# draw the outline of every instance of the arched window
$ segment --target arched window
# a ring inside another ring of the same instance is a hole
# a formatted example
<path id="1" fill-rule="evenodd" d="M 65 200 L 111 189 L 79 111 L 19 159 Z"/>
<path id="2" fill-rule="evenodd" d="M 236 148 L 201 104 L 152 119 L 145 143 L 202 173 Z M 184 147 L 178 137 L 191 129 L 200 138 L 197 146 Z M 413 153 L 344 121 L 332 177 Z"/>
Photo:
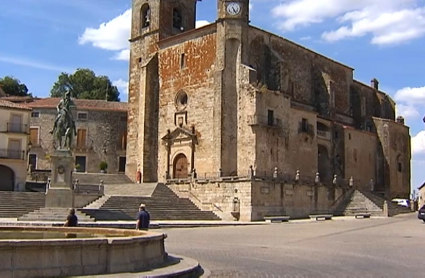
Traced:
<path id="1" fill-rule="evenodd" d="M 176 8 L 174 8 L 173 11 L 173 27 L 176 28 L 181 29 L 183 24 L 182 14 L 180 10 Z"/>
<path id="2" fill-rule="evenodd" d="M 140 17 L 141 23 L 141 29 L 145 28 L 150 26 L 151 15 L 151 11 L 149 6 L 148 4 L 144 4 L 141 9 L 141 14 L 140 12 L 141 19 Z"/>

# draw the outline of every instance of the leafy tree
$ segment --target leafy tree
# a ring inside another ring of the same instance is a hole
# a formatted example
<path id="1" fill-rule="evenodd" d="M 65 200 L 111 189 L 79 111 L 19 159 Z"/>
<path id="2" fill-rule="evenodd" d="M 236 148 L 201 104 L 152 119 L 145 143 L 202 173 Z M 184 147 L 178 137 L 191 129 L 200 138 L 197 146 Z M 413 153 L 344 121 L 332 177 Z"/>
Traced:
<path id="1" fill-rule="evenodd" d="M 0 85 L 2 89 L 5 93 L 6 95 L 15 96 L 32 96 L 30 95 L 32 94 L 28 93 L 28 89 L 26 85 L 21 83 L 20 80 L 11 76 L 6 76 L 2 78 L 0 78 Z"/>
<path id="2" fill-rule="evenodd" d="M 64 73 L 64 72 L 59 75 L 58 80 L 54 84 L 49 96 L 53 97 L 62 97 L 69 89 L 72 97 L 80 99 L 95 99 L 113 101 L 120 101 L 119 92 L 116 86 L 113 86 L 110 80 L 107 76 L 96 76 L 92 70 L 88 69 L 78 69 L 72 74 Z"/>

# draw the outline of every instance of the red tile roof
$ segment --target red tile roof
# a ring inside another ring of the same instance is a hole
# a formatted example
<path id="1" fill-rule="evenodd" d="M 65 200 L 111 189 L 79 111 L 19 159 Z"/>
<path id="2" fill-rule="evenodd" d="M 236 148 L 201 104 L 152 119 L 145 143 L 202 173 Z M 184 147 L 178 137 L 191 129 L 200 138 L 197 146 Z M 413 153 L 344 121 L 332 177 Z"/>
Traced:
<path id="1" fill-rule="evenodd" d="M 1 99 L 0 100 L 0 107 L 5 108 L 17 109 L 26 110 L 32 110 L 31 108 L 25 105 L 13 103 L 13 102 L 8 101 Z"/>
<path id="2" fill-rule="evenodd" d="M 87 110 L 110 111 L 114 111 L 127 112 L 128 106 L 126 102 L 116 102 L 101 100 L 77 99 L 72 99 L 76 106 L 78 110 Z M 26 103 L 25 105 L 32 108 L 55 108 L 60 101 L 60 98 L 45 98 L 43 99 L 39 99 L 29 103 Z"/>
<path id="3" fill-rule="evenodd" d="M 36 99 L 30 96 L 3 96 L 5 97 L 0 97 L 3 100 L 9 101 L 17 103 L 18 102 L 29 102 L 34 100 Z"/>

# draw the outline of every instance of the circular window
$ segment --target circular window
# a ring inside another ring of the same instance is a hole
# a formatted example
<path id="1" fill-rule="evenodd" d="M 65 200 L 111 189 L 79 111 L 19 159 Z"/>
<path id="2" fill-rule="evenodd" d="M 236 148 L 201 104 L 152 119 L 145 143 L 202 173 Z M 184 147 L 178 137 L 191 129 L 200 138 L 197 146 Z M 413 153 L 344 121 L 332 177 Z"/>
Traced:
<path id="1" fill-rule="evenodd" d="M 184 109 L 187 105 L 188 100 L 188 96 L 183 90 L 176 95 L 175 102 L 176 106 L 179 110 Z"/>

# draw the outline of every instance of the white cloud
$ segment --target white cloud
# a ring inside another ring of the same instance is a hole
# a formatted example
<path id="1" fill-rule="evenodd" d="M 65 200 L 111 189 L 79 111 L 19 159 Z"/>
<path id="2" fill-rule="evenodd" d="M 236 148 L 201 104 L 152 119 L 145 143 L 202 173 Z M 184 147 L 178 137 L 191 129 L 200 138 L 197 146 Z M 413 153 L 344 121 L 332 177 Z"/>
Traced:
<path id="1" fill-rule="evenodd" d="M 417 88 L 406 87 L 397 91 L 395 94 L 395 100 L 411 104 L 425 104 L 425 86 L 421 87 L 415 87 Z"/>
<path id="2" fill-rule="evenodd" d="M 399 90 L 395 93 L 394 98 L 397 103 L 396 108 L 396 114 L 405 117 L 406 121 L 413 120 L 423 117 L 421 109 L 425 103 L 425 86 L 416 88 L 406 87 Z"/>
<path id="3" fill-rule="evenodd" d="M 411 141 L 411 145 L 412 155 L 425 155 L 425 131 L 420 131 L 416 136 L 412 137 Z"/>
<path id="4" fill-rule="evenodd" d="M 101 49 L 117 51 L 128 49 L 129 45 L 128 40 L 130 36 L 131 16 L 131 10 L 127 10 L 122 14 L 114 18 L 108 22 L 100 24 L 100 25 L 97 29 L 93 28 L 86 28 L 84 32 L 79 39 L 79 44 L 85 44 L 89 43 L 93 46 Z"/>
<path id="5" fill-rule="evenodd" d="M 394 0 L 388 1 L 374 0 L 287 0 L 273 8 L 272 15 L 283 20 L 279 22 L 279 27 L 285 31 L 292 31 L 299 27 L 303 27 L 315 23 L 321 23 L 327 20 L 333 20 L 340 26 L 338 29 L 325 32 L 322 34 L 322 38 L 327 41 L 336 41 L 351 37 L 362 37 L 366 35 L 372 35 L 371 43 L 380 45 L 400 43 L 420 37 L 425 34 L 425 6 L 418 6 L 423 0 Z"/>
<path id="6" fill-rule="evenodd" d="M 122 79 L 119 79 L 112 82 L 112 85 L 117 87 L 120 92 L 126 95 L 128 95 L 129 84 L 128 81 L 126 81 Z"/>
<path id="7" fill-rule="evenodd" d="M 419 118 L 420 117 L 420 113 L 418 111 L 415 107 L 411 105 L 397 104 L 396 107 L 396 115 L 399 116 L 403 116 L 405 119 L 407 121 Z"/>
<path id="8" fill-rule="evenodd" d="M 203 20 L 199 20 L 195 22 L 195 27 L 198 28 L 202 27 L 211 23 L 207 22 L 209 21 Z"/>
<path id="9" fill-rule="evenodd" d="M 124 49 L 126 50 L 123 50 L 116 54 L 115 55 L 115 56 L 111 58 L 114 60 L 128 61 L 130 56 L 130 50 L 128 49 Z"/>
<path id="10" fill-rule="evenodd" d="M 78 41 L 80 45 L 90 44 L 94 47 L 106 50 L 114 51 L 118 51 L 111 59 L 115 60 L 128 61 L 130 56 L 128 39 L 130 38 L 131 19 L 132 13 L 130 8 L 120 15 L 107 22 L 101 23 L 98 28 L 93 28 L 89 27 L 85 29 L 84 33 L 79 37 Z M 195 23 L 197 28 L 210 24 L 207 20 L 199 20 Z"/>

